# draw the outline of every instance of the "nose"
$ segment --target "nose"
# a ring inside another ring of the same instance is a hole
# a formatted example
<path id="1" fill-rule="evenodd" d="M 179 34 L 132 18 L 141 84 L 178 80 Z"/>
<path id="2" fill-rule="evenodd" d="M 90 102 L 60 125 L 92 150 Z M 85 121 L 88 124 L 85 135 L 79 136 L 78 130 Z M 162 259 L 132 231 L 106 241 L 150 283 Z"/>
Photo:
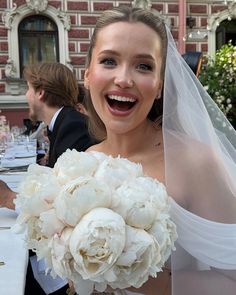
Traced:
<path id="1" fill-rule="evenodd" d="M 132 76 L 130 72 L 131 71 L 126 68 L 122 68 L 124 69 L 119 69 L 119 70 L 116 74 L 114 81 L 115 85 L 119 86 L 121 88 L 130 88 L 134 86 L 134 82 Z"/>

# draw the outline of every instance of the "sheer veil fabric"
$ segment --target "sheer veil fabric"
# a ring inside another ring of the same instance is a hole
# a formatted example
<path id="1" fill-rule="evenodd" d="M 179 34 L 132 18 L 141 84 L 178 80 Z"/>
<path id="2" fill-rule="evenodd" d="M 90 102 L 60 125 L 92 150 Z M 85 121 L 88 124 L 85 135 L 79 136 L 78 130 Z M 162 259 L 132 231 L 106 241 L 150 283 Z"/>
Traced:
<path id="1" fill-rule="evenodd" d="M 168 45 L 164 86 L 163 127 L 166 179 L 167 189 L 172 198 L 171 203 L 171 211 L 173 219 L 177 226 L 178 238 L 176 249 L 172 254 L 172 295 L 223 295 L 221 294 L 232 295 L 236 293 L 236 132 L 208 94 L 178 52 L 168 27 L 166 27 L 168 39 Z"/>

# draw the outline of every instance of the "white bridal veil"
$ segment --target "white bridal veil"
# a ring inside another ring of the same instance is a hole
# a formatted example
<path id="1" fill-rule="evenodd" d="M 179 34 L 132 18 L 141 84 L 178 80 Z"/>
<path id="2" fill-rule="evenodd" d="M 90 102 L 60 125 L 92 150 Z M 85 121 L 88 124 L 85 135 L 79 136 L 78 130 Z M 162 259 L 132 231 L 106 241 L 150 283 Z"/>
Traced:
<path id="1" fill-rule="evenodd" d="M 197 79 L 176 49 L 174 41 L 170 32 L 167 27 L 168 45 L 164 89 L 163 124 L 166 178 L 167 189 L 172 198 L 172 216 L 177 226 L 178 240 L 172 256 L 172 295 L 236 295 L 236 132 Z"/>

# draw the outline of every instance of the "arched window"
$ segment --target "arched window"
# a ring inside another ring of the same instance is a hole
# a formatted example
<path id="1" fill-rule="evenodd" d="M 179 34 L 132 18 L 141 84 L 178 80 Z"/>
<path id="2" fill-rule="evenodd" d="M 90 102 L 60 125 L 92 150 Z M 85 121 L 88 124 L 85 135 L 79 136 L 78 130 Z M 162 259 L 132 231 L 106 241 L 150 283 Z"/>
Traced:
<path id="1" fill-rule="evenodd" d="M 25 65 L 44 61 L 49 62 L 58 62 L 59 60 L 58 28 L 56 24 L 49 18 L 45 16 L 41 15 L 33 15 L 25 18 L 20 22 L 18 29 L 19 43 L 20 75 L 22 75 L 22 72 Z"/>
<path id="2" fill-rule="evenodd" d="M 220 12 L 217 12 L 209 16 L 207 29 L 208 29 L 208 51 L 209 55 L 213 56 L 215 55 L 215 51 L 218 49 L 224 44 L 228 43 L 229 40 L 232 40 L 232 44 L 235 44 L 235 40 L 236 36 L 235 32 L 236 26 L 235 18 L 236 12 L 236 2 L 234 1 L 233 1 L 228 5 L 228 9 L 226 9 Z"/>
<path id="3" fill-rule="evenodd" d="M 236 19 L 230 20 L 226 19 L 220 23 L 216 30 L 216 50 L 220 49 L 223 45 L 228 43 L 231 39 L 233 45 L 236 45 Z"/>

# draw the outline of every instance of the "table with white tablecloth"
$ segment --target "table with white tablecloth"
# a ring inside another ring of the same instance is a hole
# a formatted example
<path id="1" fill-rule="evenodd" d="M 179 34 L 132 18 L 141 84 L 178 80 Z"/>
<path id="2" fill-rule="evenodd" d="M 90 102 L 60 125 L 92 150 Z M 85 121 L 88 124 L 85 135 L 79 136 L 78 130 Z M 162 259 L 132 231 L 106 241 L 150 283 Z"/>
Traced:
<path id="1" fill-rule="evenodd" d="M 0 294 L 15 295 L 24 295 L 25 282 L 28 260 L 28 251 L 25 245 L 25 234 L 16 234 L 12 229 L 12 227 L 15 223 L 17 215 L 15 211 L 4 208 L 0 208 Z M 0 179 L 7 183 L 11 189 L 17 192 L 19 184 L 25 176 L 27 166 L 36 162 L 36 142 L 31 142 L 27 141 L 23 143 L 15 145 L 11 145 L 6 151 L 5 156 L 2 158 L 0 170 Z"/>
<path id="2" fill-rule="evenodd" d="M 14 210 L 4 209 L 6 208 L 0 208 L 0 272 L 0 294 L 15 295 L 23 295 L 24 293 L 26 272 L 27 268 L 28 260 L 28 252 L 24 244 L 24 234 L 15 234 L 10 228 L 15 222 L 17 214 Z"/>

